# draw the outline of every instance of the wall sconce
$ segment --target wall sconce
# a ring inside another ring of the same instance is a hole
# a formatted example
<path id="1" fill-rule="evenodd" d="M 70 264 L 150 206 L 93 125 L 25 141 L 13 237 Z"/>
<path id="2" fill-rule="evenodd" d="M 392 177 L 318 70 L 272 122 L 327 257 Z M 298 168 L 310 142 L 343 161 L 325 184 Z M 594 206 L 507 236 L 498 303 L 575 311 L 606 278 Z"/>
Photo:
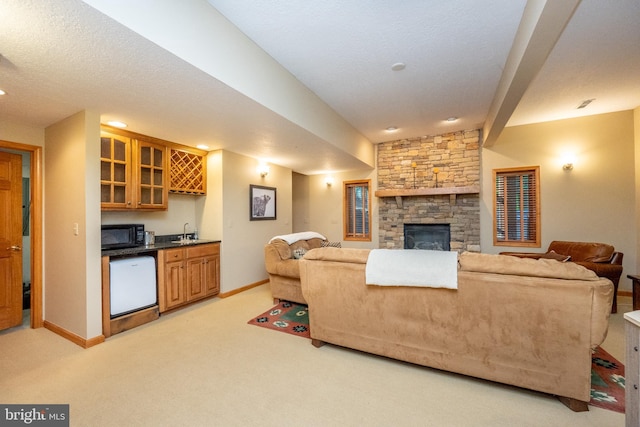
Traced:
<path id="1" fill-rule="evenodd" d="M 258 167 L 257 166 L 257 171 L 263 179 L 265 177 L 269 174 L 270 170 L 270 167 L 265 163 L 260 163 Z"/>
<path id="2" fill-rule="evenodd" d="M 574 153 L 570 151 L 567 151 L 562 154 L 559 159 L 562 165 L 562 169 L 565 171 L 569 171 L 573 170 L 575 162 L 576 157 Z"/>
<path id="3" fill-rule="evenodd" d="M 325 179 L 325 183 L 328 187 L 332 186 L 334 182 L 334 178 L 332 176 L 328 175 Z"/>
<path id="4" fill-rule="evenodd" d="M 438 188 L 438 174 L 440 173 L 440 169 L 438 167 L 434 167 L 433 169 L 433 173 L 435 176 L 435 187 Z"/>

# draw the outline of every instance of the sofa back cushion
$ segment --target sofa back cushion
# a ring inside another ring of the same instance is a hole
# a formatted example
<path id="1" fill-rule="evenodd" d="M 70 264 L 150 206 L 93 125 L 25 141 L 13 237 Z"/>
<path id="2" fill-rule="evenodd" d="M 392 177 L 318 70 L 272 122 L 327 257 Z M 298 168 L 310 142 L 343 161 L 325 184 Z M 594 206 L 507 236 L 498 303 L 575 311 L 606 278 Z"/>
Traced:
<path id="1" fill-rule="evenodd" d="M 549 246 L 548 251 L 552 250 L 558 254 L 569 255 L 571 256 L 571 261 L 578 262 L 609 262 L 611 259 L 615 250 L 613 246 L 602 243 L 581 242 L 561 241 L 552 241 Z"/>
<path id="2" fill-rule="evenodd" d="M 598 276 L 594 272 L 574 263 L 561 262 L 551 259 L 539 259 L 521 258 L 516 256 L 487 254 L 467 252 L 463 252 L 459 257 L 460 269 L 464 271 L 468 271 L 512 275 L 542 277 L 563 279 L 584 280 L 598 280 Z"/>
<path id="3" fill-rule="evenodd" d="M 322 247 L 323 243 L 325 240 L 318 238 L 307 239 L 308 248 L 311 249 Z"/>

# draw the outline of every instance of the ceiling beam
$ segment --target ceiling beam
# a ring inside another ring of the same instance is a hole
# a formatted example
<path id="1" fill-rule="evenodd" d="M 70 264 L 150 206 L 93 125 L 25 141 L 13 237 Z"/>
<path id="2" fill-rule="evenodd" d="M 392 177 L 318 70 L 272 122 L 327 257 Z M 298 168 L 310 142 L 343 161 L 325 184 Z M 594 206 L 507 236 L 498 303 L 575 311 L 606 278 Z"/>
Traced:
<path id="1" fill-rule="evenodd" d="M 517 32 L 487 117 L 483 130 L 483 147 L 490 147 L 495 143 L 528 88 L 544 65 L 548 57 L 581 0 L 528 0 Z"/>

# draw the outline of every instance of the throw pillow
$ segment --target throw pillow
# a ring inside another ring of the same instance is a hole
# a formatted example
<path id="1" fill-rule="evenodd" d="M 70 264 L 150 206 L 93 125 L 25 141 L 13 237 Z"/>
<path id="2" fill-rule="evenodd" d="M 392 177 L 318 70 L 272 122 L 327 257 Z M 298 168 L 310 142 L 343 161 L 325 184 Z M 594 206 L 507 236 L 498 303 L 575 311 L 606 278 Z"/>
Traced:
<path id="1" fill-rule="evenodd" d="M 297 249 L 292 250 L 294 259 L 299 259 L 303 258 L 307 250 L 303 248 L 297 248 Z"/>
<path id="2" fill-rule="evenodd" d="M 332 247 L 341 248 L 341 242 L 335 242 L 323 241 L 322 243 L 322 247 Z"/>
<path id="3" fill-rule="evenodd" d="M 540 256 L 540 258 L 553 259 L 557 260 L 561 262 L 566 262 L 570 260 L 571 256 L 569 255 L 565 255 L 556 253 L 556 252 L 552 250 Z"/>

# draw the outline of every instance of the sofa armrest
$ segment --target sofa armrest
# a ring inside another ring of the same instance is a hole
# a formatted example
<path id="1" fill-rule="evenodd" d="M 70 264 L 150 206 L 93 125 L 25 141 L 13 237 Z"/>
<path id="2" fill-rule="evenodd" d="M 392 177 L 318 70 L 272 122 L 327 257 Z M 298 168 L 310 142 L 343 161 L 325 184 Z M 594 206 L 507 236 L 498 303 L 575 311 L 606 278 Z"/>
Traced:
<path id="1" fill-rule="evenodd" d="M 265 268 L 269 274 L 277 274 L 277 266 L 282 260 L 278 251 L 275 246 L 271 244 L 267 244 L 264 248 L 264 254 Z"/>
<path id="2" fill-rule="evenodd" d="M 614 284 L 618 284 L 620 278 L 622 274 L 623 269 L 622 265 L 603 263 L 586 262 L 582 261 L 583 262 L 575 262 L 575 263 L 595 272 L 597 276 L 607 278 L 613 282 Z"/>
<path id="3" fill-rule="evenodd" d="M 610 264 L 621 265 L 622 265 L 623 257 L 623 253 L 621 252 L 614 252 L 614 253 L 611 260 L 610 259 Z"/>

